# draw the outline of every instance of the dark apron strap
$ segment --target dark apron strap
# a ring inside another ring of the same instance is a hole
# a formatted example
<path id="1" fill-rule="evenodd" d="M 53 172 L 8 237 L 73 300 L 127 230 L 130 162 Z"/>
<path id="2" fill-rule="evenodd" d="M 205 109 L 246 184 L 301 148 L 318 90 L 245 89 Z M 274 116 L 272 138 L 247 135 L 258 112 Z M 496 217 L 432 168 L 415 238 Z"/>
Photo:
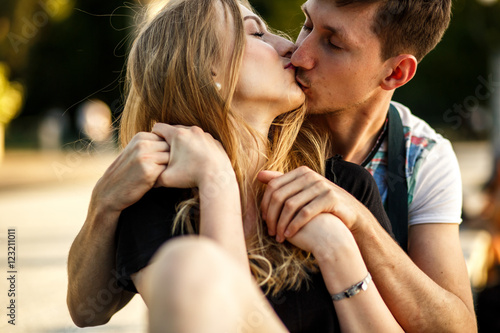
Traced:
<path id="1" fill-rule="evenodd" d="M 406 148 L 404 130 L 400 115 L 396 108 L 391 103 L 389 111 L 388 138 L 388 167 L 386 176 L 387 188 L 386 211 L 391 222 L 392 228 L 397 241 L 403 249 L 407 252 L 408 248 L 408 197 L 406 175 Z"/>

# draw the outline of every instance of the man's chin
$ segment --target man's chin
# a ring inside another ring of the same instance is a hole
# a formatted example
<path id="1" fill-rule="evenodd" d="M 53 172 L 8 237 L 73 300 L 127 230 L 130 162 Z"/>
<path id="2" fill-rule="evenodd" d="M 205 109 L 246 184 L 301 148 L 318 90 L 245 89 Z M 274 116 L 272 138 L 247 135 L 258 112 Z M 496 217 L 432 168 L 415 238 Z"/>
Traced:
<path id="1" fill-rule="evenodd" d="M 325 113 L 323 109 L 319 107 L 318 106 L 315 102 L 315 101 L 310 98 L 306 98 L 307 114 L 316 115 L 324 114 Z"/>
<path id="2" fill-rule="evenodd" d="M 331 115 L 340 113 L 345 109 L 338 109 L 322 107 L 314 104 L 308 99 L 306 99 L 306 104 L 307 106 L 306 113 L 310 115 Z"/>

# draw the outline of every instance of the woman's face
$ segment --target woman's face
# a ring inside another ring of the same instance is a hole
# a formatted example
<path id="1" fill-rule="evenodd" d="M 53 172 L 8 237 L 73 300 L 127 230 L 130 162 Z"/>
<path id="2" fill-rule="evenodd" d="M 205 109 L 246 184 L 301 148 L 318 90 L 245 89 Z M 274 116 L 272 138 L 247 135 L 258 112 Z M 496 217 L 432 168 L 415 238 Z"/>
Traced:
<path id="1" fill-rule="evenodd" d="M 246 41 L 242 62 L 233 102 L 234 109 L 242 114 L 250 124 L 257 123 L 271 122 L 276 116 L 300 107 L 304 103 L 305 97 L 295 79 L 295 69 L 291 64 L 290 59 L 295 44 L 283 38 L 268 32 L 265 25 L 260 19 L 244 6 L 240 6 L 245 31 Z"/>

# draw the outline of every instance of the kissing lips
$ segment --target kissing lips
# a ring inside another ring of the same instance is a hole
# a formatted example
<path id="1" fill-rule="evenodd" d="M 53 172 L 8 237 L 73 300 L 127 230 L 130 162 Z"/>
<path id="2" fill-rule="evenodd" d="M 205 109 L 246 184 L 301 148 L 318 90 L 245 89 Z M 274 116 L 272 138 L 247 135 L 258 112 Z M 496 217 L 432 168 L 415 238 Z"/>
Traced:
<path id="1" fill-rule="evenodd" d="M 299 77 L 298 76 L 297 74 L 296 79 L 296 80 L 301 89 L 305 92 L 305 91 L 309 89 L 308 85 L 306 84 L 305 84 L 304 80 Z"/>

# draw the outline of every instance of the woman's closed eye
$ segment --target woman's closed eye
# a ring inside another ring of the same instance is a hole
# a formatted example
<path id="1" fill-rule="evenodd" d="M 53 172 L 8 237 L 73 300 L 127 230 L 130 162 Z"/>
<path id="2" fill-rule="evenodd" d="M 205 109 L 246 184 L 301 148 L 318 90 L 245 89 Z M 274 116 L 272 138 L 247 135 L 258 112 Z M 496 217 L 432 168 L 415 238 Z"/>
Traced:
<path id="1" fill-rule="evenodd" d="M 255 36 L 257 36 L 255 37 L 261 38 L 263 37 L 265 33 L 263 32 L 255 32 L 250 35 Z"/>

